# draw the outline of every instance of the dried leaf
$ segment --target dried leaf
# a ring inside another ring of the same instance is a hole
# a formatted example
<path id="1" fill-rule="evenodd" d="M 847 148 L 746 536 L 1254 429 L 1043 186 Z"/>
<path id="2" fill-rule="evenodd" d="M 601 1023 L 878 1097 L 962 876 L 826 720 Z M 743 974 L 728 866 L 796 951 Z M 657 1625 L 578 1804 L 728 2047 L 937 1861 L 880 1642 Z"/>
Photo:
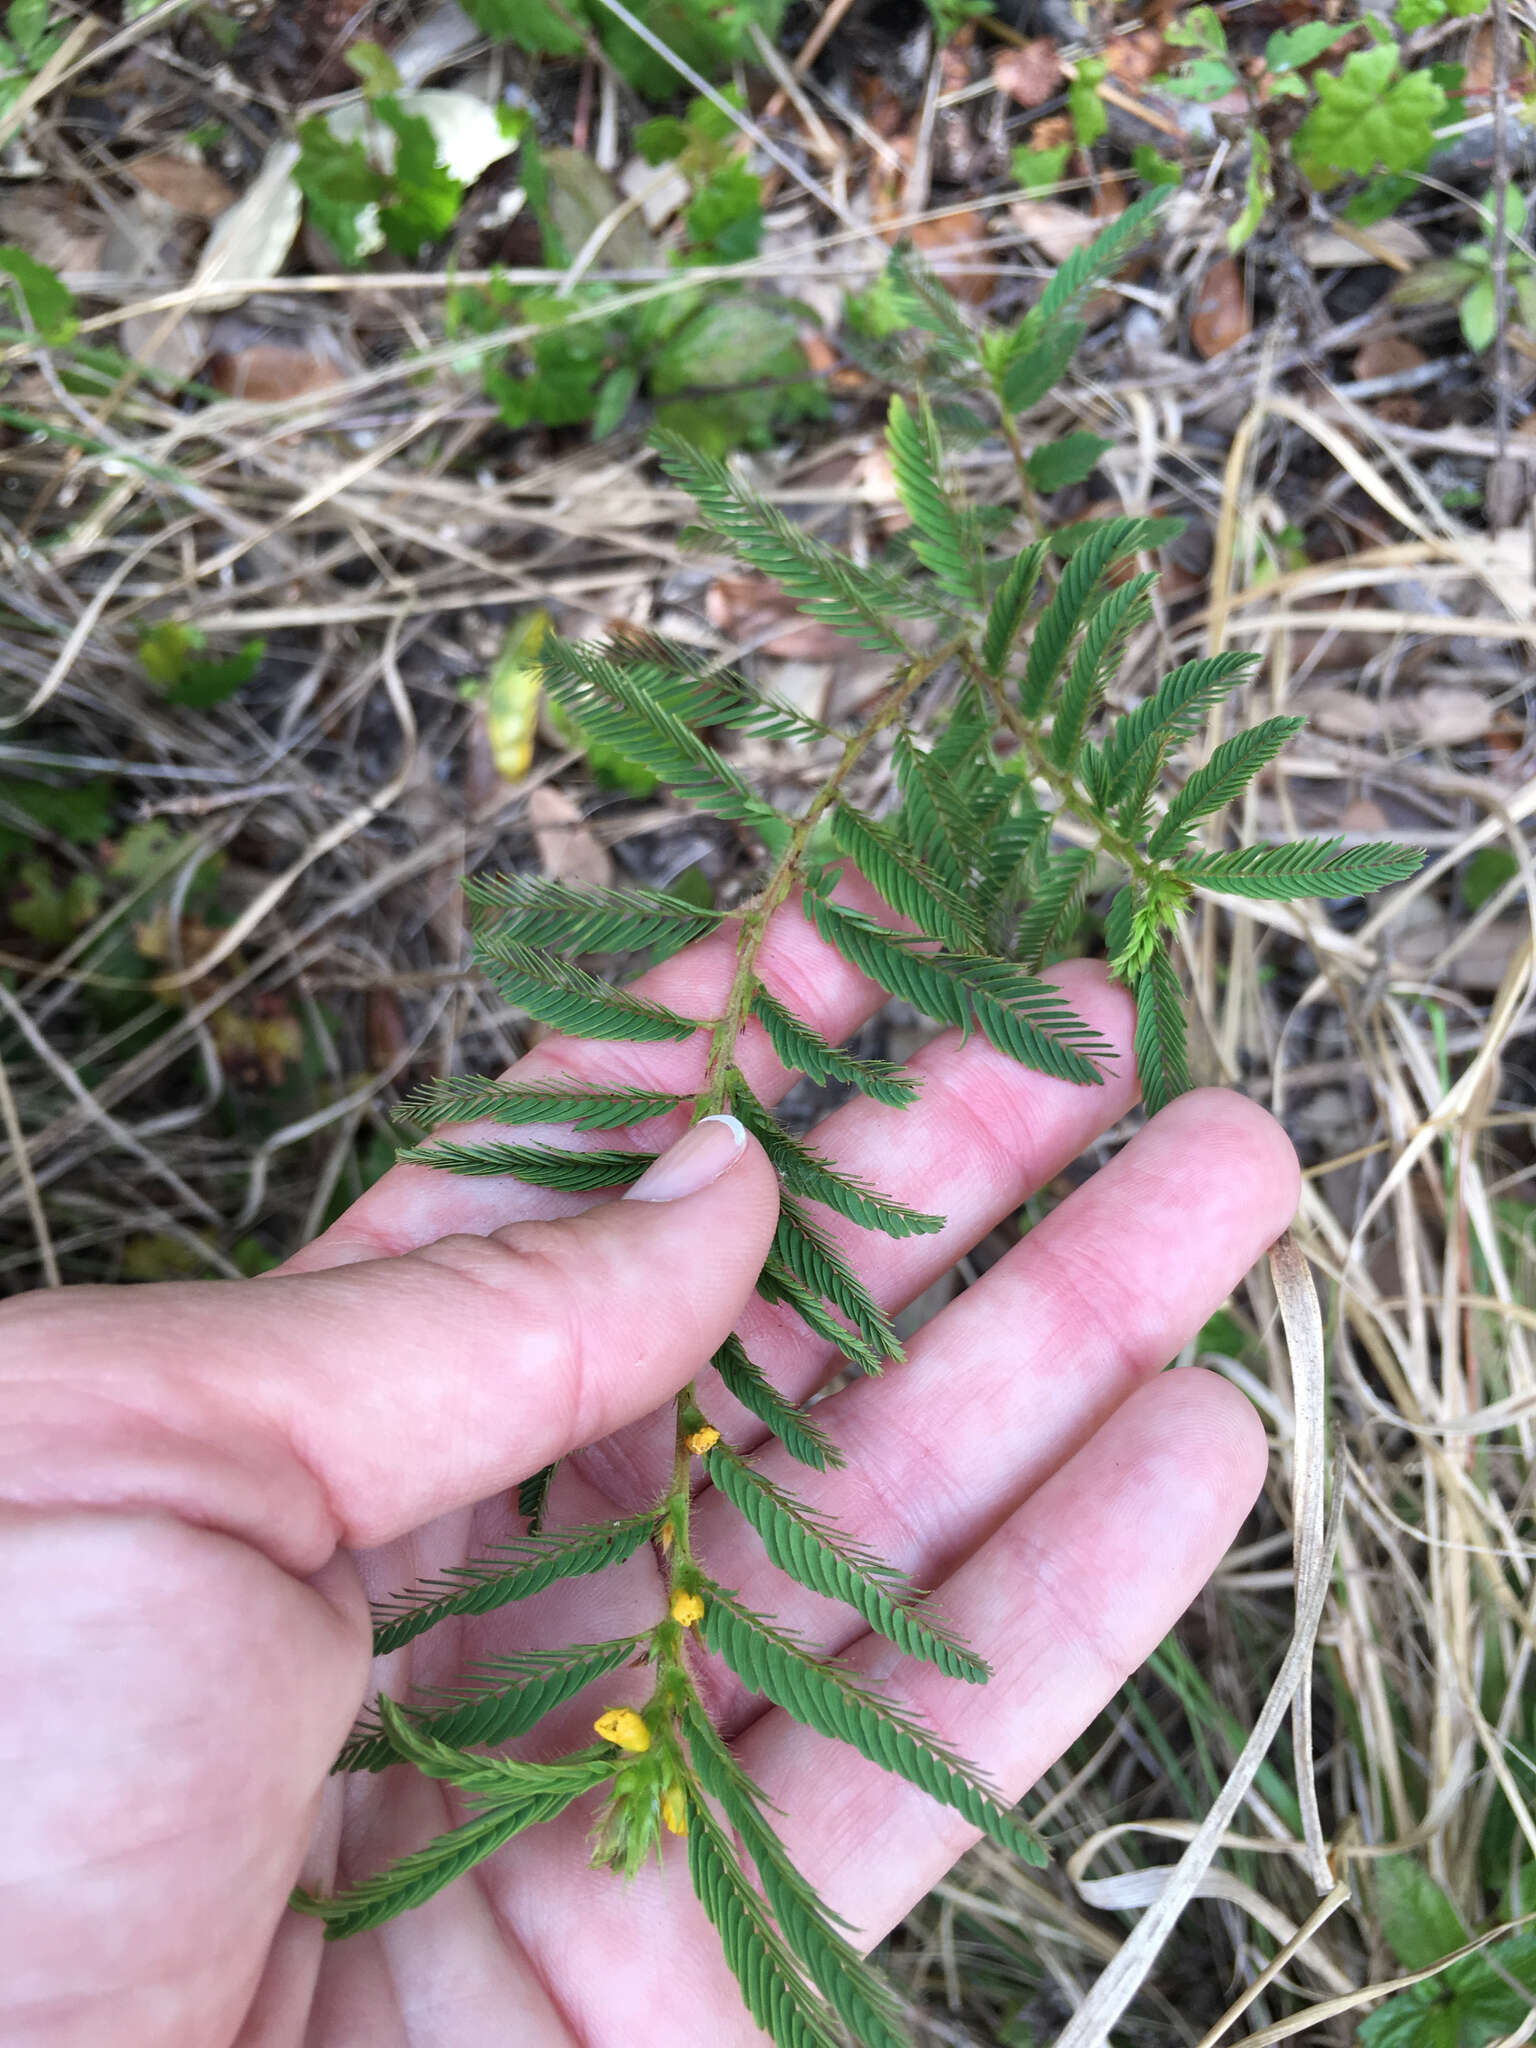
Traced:
<path id="1" fill-rule="evenodd" d="M 1049 99 L 1063 84 L 1064 74 L 1055 43 L 1047 36 L 1026 41 L 1021 47 L 1003 51 L 994 61 L 992 75 L 995 86 L 1022 107 L 1032 108 Z"/>
<path id="2" fill-rule="evenodd" d="M 1089 243 L 1100 230 L 1101 223 L 1088 214 L 1058 201 L 1041 199 L 1027 199 L 1014 202 L 1009 207 L 1010 216 L 1021 233 L 1050 264 L 1060 264 L 1075 250 Z"/>
<path id="3" fill-rule="evenodd" d="M 168 153 L 150 153 L 121 166 L 124 176 L 180 213 L 207 220 L 215 219 L 235 202 L 235 194 L 225 180 L 208 165 Z"/>
<path id="4" fill-rule="evenodd" d="M 294 399 L 342 382 L 342 372 L 336 364 L 319 358 L 302 349 L 264 341 L 234 351 L 220 351 L 211 356 L 203 372 L 205 380 L 224 395 L 259 403 L 274 403 Z"/>
<path id="5" fill-rule="evenodd" d="M 1352 367 L 1354 377 L 1363 381 L 1391 375 L 1423 366 L 1428 359 L 1423 350 L 1405 337 L 1388 333 L 1373 336 L 1365 341 L 1355 355 Z"/>
<path id="6" fill-rule="evenodd" d="M 1245 338 L 1251 331 L 1251 318 L 1246 300 L 1242 273 L 1236 261 L 1228 256 L 1210 266 L 1202 281 L 1190 323 L 1190 341 L 1202 358 L 1209 359 L 1229 349 Z"/>
<path id="7" fill-rule="evenodd" d="M 1388 218 L 1367 228 L 1329 228 L 1312 231 L 1301 238 L 1300 251 L 1305 262 L 1314 269 L 1332 269 L 1384 265 L 1404 272 L 1433 253 L 1422 235 L 1408 223 Z"/>
<path id="8" fill-rule="evenodd" d="M 297 144 L 285 141 L 274 145 L 247 191 L 215 222 L 192 281 L 198 288 L 225 279 L 254 282 L 279 275 L 298 230 L 303 202 L 291 174 L 299 154 Z M 244 289 L 199 298 L 203 310 L 216 310 L 240 304 L 248 294 Z"/>
<path id="9" fill-rule="evenodd" d="M 982 214 L 970 209 L 918 224 L 910 230 L 910 241 L 923 253 L 934 272 L 956 298 L 969 304 L 984 304 L 991 298 L 995 281 L 981 268 L 987 261 L 988 222 Z"/>
<path id="10" fill-rule="evenodd" d="M 847 639 L 821 623 L 803 618 L 794 601 L 775 582 L 764 576 L 745 574 L 717 576 L 705 595 L 705 613 L 713 627 L 740 645 L 750 645 L 774 656 L 805 661 L 834 660 L 850 652 Z"/>
<path id="11" fill-rule="evenodd" d="M 607 887 L 613 879 L 610 857 L 597 841 L 577 806 L 557 787 L 547 782 L 529 793 L 528 816 L 544 875 L 582 886 Z"/>

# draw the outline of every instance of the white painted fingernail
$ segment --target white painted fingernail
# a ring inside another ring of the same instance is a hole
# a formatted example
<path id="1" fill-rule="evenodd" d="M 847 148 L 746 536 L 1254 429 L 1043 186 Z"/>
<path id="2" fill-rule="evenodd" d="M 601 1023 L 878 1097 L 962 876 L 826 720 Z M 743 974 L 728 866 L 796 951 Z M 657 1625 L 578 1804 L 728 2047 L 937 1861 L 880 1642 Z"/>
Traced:
<path id="1" fill-rule="evenodd" d="M 716 1114 L 700 1120 L 654 1162 L 627 1191 L 624 1199 L 666 1202 L 690 1196 L 716 1182 L 741 1156 L 748 1138 L 743 1124 L 730 1114 Z"/>

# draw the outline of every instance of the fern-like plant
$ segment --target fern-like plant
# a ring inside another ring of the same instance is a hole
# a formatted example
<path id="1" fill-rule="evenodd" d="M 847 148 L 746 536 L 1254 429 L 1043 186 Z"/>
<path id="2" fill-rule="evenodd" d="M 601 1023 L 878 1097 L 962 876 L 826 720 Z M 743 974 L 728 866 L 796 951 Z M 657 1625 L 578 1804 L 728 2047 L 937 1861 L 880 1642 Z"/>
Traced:
<path id="1" fill-rule="evenodd" d="M 1142 205 L 1069 260 L 1016 329 L 978 335 L 908 254 L 892 259 L 881 366 L 915 391 L 890 403 L 887 444 L 913 558 L 902 571 L 862 566 L 796 526 L 719 462 L 663 437 L 659 456 L 726 548 L 790 592 L 804 612 L 890 660 L 890 684 L 857 730 L 835 731 L 659 638 L 545 646 L 546 688 L 589 743 L 612 746 L 705 812 L 739 826 L 762 847 L 760 882 L 739 907 L 713 911 L 656 891 L 606 892 L 527 875 L 471 881 L 477 962 L 506 1001 L 564 1034 L 616 1043 L 700 1039 L 707 1051 L 694 1093 L 447 1078 L 404 1106 L 425 1137 L 404 1158 L 579 1192 L 635 1181 L 652 1156 L 632 1143 L 596 1149 L 434 1135 L 441 1126 L 566 1124 L 583 1133 L 619 1133 L 671 1112 L 734 1113 L 766 1148 L 782 1179 L 781 1221 L 757 1287 L 870 1374 L 903 1355 L 892 1323 L 823 1222 L 826 1212 L 898 1239 L 942 1226 L 837 1168 L 784 1128 L 754 1094 L 736 1060 L 742 1030 L 755 1021 L 785 1066 L 900 1108 L 915 1097 L 916 1078 L 833 1045 L 761 985 L 757 962 L 770 917 L 794 904 L 827 943 L 881 987 L 1048 1076 L 1093 1086 L 1108 1050 L 1040 971 L 1071 944 L 1105 855 L 1124 873 L 1106 917 L 1112 970 L 1136 996 L 1136 1058 L 1150 1112 L 1187 1087 L 1183 1000 L 1168 938 L 1195 889 L 1271 898 L 1356 895 L 1410 875 L 1419 856 L 1400 847 L 1327 841 L 1225 850 L 1195 837 L 1275 756 L 1300 721 L 1280 717 L 1236 732 L 1168 794 L 1170 762 L 1255 664 L 1240 652 L 1185 662 L 1129 713 L 1107 717 L 1103 700 L 1128 637 L 1148 615 L 1153 577 L 1132 567 L 1168 523 L 1122 516 L 1019 544 L 1015 518 L 966 504 L 953 483 L 944 431 L 1000 430 L 1014 454 L 1025 507 L 1097 458 L 1092 436 L 1030 450 L 1018 416 L 1050 390 L 1082 337 L 1081 307 L 1151 225 Z M 762 1800 L 711 1723 L 695 1681 L 700 1645 L 790 1716 L 911 1782 L 1028 1861 L 1043 1860 L 1036 1838 L 974 1767 L 844 1666 L 824 1661 L 713 1576 L 690 1533 L 699 1472 L 754 1530 L 773 1565 L 959 1683 L 984 1683 L 988 1669 L 902 1577 L 762 1474 L 723 1437 L 702 1381 L 677 1397 L 674 1465 L 659 1498 L 637 1515 L 589 1527 L 541 1528 L 551 1472 L 530 1475 L 519 1495 L 529 1534 L 513 1547 L 404 1592 L 377 1613 L 377 1649 L 392 1650 L 449 1616 L 479 1614 L 655 1547 L 670 1581 L 653 1624 L 637 1636 L 502 1661 L 434 1700 L 379 1701 L 350 1738 L 338 1767 L 371 1771 L 402 1759 L 458 1788 L 472 1809 L 464 1824 L 339 1896 L 296 1900 L 343 1936 L 412 1906 L 529 1827 L 601 1789 L 596 1855 L 632 1873 L 672 1834 L 686 1836 L 689 1871 L 755 2018 L 785 2048 L 853 2039 L 876 2048 L 906 2039 L 892 1997 L 786 1857 Z M 736 971 L 718 1015 L 686 1016 L 580 965 L 586 955 L 665 955 L 721 929 L 733 935 Z M 652 1672 L 648 1703 L 599 1715 L 595 1743 L 548 1763 L 490 1753 L 626 1662 Z M 718 1382 L 799 1461 L 820 1471 L 841 1462 L 832 1442 L 731 1337 L 712 1361 Z M 758 793 L 714 735 L 765 735 L 826 766 L 813 797 L 790 813 Z M 855 801 L 859 765 L 877 748 L 889 753 L 898 800 L 878 817 Z M 845 863 L 875 886 L 898 922 L 884 924 L 838 898 Z"/>

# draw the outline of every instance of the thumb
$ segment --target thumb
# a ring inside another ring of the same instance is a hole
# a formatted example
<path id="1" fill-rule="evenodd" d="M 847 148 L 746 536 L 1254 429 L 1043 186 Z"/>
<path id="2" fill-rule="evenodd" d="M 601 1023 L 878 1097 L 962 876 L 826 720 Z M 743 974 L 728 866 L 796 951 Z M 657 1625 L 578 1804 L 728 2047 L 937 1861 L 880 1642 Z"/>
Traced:
<path id="1" fill-rule="evenodd" d="M 620 1199 L 566 1220 L 513 1223 L 484 1237 L 452 1236 L 402 1256 L 257 1281 L 172 1284 L 130 1291 L 96 1286 L 22 1297 L 0 1307 L 0 1497 L 21 1504 L 157 1507 L 256 1543 L 288 1569 L 309 1574 L 339 1545 L 371 1547 L 496 1491 L 657 1407 L 705 1365 L 744 1308 L 776 1228 L 778 1185 L 766 1155 L 733 1117 L 714 1117 L 694 1126 Z"/>

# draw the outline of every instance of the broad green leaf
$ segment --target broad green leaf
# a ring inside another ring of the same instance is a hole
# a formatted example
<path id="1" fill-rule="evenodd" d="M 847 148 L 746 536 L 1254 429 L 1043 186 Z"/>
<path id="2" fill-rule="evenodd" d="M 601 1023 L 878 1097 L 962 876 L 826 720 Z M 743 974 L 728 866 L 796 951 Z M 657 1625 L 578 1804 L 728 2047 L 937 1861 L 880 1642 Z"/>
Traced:
<path id="1" fill-rule="evenodd" d="M 1073 431 L 1057 442 L 1038 446 L 1029 457 L 1027 467 L 1031 482 L 1037 490 L 1050 493 L 1085 480 L 1113 443 L 1088 431 Z"/>
<path id="2" fill-rule="evenodd" d="M 1411 1856 L 1399 1855 L 1378 1860 L 1372 1874 L 1378 1922 L 1400 1963 L 1408 1970 L 1426 1968 L 1465 1943 L 1468 1933 L 1457 1910 L 1419 1862 Z"/>
<path id="3" fill-rule="evenodd" d="M 1447 107 L 1445 91 L 1423 69 L 1402 74 L 1396 47 L 1378 46 L 1350 53 L 1340 74 L 1318 73 L 1315 80 L 1319 99 L 1294 140 L 1296 161 L 1313 182 L 1331 186 L 1344 173 L 1366 174 L 1379 169 L 1406 171 L 1423 167 L 1435 146 L 1435 130 Z"/>
<path id="4" fill-rule="evenodd" d="M 1268 70 L 1276 74 L 1297 70 L 1312 62 L 1335 43 L 1352 32 L 1352 24 L 1321 21 L 1303 22 L 1294 28 L 1277 30 L 1268 38 L 1263 59 Z"/>
<path id="5" fill-rule="evenodd" d="M 464 0 L 464 10 L 483 32 L 496 40 L 509 40 L 533 55 L 574 56 L 583 49 L 583 27 L 587 12 L 581 0 L 563 0 L 558 7 L 549 0 Z"/>
<path id="6" fill-rule="evenodd" d="M 0 273 L 11 278 L 25 306 L 28 316 L 41 339 L 52 344 L 66 343 L 77 330 L 73 295 L 54 271 L 17 246 L 0 244 Z"/>
<path id="7" fill-rule="evenodd" d="M 718 455 L 735 446 L 762 444 L 774 421 L 798 410 L 825 405 L 819 386 L 808 381 L 806 356 L 798 334 L 804 319 L 786 301 L 760 296 L 715 295 L 672 337 L 650 365 L 649 388 L 657 403 L 657 428 L 678 433 L 708 455 Z"/>

